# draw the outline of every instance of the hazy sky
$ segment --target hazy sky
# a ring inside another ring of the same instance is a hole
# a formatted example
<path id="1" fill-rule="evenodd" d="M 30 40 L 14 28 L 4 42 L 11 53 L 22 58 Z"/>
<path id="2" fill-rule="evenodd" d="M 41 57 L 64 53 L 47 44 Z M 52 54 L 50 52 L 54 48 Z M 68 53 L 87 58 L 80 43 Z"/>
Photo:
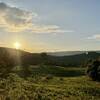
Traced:
<path id="1" fill-rule="evenodd" d="M 18 41 L 21 45 L 21 49 L 27 50 L 33 52 L 54 51 L 67 51 L 72 50 L 70 51 L 77 50 L 100 50 L 100 0 L 0 0 L 0 46 L 13 47 L 14 47 L 13 44 Z"/>

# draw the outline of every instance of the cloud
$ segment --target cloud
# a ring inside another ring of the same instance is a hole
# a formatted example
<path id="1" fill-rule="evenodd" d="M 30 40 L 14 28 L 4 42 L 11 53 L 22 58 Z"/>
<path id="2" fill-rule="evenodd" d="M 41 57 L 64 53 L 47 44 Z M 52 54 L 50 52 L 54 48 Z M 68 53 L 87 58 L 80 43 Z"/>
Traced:
<path id="1" fill-rule="evenodd" d="M 24 31 L 24 30 L 29 28 L 32 24 L 32 13 L 28 12 L 29 11 L 22 10 L 18 8 L 14 7 L 11 7 L 7 5 L 4 3 L 0 3 L 0 27 L 1 27 L 7 31 L 17 32 Z"/>
<path id="2" fill-rule="evenodd" d="M 70 32 L 74 32 L 70 30 L 61 30 L 59 26 L 53 25 L 39 25 L 41 26 L 37 25 L 39 26 L 33 25 L 32 30 L 32 32 L 37 33 L 57 33 Z"/>
<path id="3" fill-rule="evenodd" d="M 60 26 L 54 25 L 43 25 L 35 24 L 34 25 L 33 20 L 39 16 L 35 13 L 30 12 L 25 10 L 22 10 L 22 9 L 10 6 L 4 3 L 0 3 L 0 29 L 2 29 L 8 32 L 22 32 L 28 30 L 33 33 L 55 33 L 70 32 L 74 32 L 69 30 L 64 30 L 59 27 Z"/>
<path id="4" fill-rule="evenodd" d="M 94 35 L 87 38 L 87 39 L 92 40 L 100 40 L 100 34 L 96 34 Z"/>

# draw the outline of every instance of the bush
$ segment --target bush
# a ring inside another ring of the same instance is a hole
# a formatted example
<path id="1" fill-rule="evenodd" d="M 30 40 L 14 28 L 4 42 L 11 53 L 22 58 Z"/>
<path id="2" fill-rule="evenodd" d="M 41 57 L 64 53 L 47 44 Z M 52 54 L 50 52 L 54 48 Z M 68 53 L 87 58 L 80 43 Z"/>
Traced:
<path id="1" fill-rule="evenodd" d="M 14 65 L 13 62 L 12 62 L 9 60 L 4 60 L 0 59 L 0 77 L 5 77 L 6 76 L 11 72 Z"/>
<path id="2" fill-rule="evenodd" d="M 99 60 L 95 60 L 90 62 L 89 62 L 87 66 L 87 74 L 92 80 L 96 81 L 100 81 L 100 61 Z"/>

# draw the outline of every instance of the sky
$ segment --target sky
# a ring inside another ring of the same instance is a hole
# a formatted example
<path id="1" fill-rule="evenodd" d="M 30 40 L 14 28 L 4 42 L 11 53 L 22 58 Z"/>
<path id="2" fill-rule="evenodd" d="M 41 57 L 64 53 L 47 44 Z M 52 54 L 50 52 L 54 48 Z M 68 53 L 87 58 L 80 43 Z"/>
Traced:
<path id="1" fill-rule="evenodd" d="M 20 49 L 25 50 L 31 52 L 50 52 L 61 51 L 65 51 L 94 50 L 100 50 L 100 0 L 0 0 L 0 46 L 2 47 L 6 47 L 15 48 L 14 44 L 16 43 L 16 42 L 20 44 Z"/>

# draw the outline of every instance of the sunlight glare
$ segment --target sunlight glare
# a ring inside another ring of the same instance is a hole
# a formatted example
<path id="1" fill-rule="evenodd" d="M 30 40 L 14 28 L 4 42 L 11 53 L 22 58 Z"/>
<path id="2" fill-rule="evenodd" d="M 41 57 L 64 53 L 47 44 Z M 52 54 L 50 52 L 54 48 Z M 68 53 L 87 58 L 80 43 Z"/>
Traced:
<path id="1" fill-rule="evenodd" d="M 14 46 L 16 49 L 20 49 L 21 45 L 19 42 L 15 42 L 14 45 Z"/>

